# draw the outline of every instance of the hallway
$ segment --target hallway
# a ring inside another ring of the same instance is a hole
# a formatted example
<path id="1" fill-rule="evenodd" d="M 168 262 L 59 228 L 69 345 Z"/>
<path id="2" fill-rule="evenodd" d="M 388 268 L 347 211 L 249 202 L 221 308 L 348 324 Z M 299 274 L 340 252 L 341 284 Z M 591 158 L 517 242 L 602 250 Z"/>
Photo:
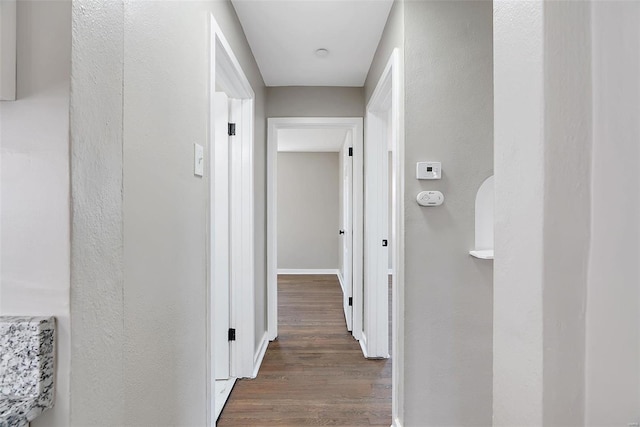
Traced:
<path id="1" fill-rule="evenodd" d="M 391 422 L 391 360 L 365 360 L 357 341 L 346 331 L 342 309 L 342 297 L 339 283 L 336 277 L 331 275 L 314 276 L 280 275 L 278 279 L 279 313 L 279 338 L 270 343 L 257 379 L 238 381 L 218 421 L 218 427 L 239 426 L 301 426 L 305 425 L 368 426 L 389 426 Z"/>

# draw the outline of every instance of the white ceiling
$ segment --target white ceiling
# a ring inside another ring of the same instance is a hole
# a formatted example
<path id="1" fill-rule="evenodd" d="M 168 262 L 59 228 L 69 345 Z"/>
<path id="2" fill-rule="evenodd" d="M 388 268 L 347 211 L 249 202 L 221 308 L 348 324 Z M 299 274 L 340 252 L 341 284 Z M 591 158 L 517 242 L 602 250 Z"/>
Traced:
<path id="1" fill-rule="evenodd" d="M 231 0 L 234 6 L 265 82 L 266 86 L 363 86 L 392 5 L 393 0 Z M 321 48 L 329 49 L 329 55 L 323 58 L 316 56 L 315 51 Z"/>
<path id="2" fill-rule="evenodd" d="M 339 152 L 344 144 L 348 130 L 344 129 L 334 129 L 327 128 L 323 129 L 282 129 L 278 130 L 278 152 Z"/>

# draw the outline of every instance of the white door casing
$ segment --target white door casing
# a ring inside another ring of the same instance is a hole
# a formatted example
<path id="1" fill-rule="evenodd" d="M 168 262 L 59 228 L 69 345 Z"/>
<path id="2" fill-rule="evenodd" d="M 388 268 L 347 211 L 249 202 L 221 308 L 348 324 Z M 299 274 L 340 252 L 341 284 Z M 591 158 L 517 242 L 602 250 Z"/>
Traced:
<path id="1" fill-rule="evenodd" d="M 352 198 L 353 219 L 352 228 L 352 256 L 353 264 L 351 268 L 353 288 L 353 305 L 352 309 L 354 313 L 362 306 L 362 242 L 363 230 L 362 226 L 363 192 L 363 119 L 359 117 L 353 118 L 311 118 L 296 117 L 292 118 L 268 118 L 267 164 L 267 264 L 268 336 L 269 340 L 275 340 L 278 334 L 277 315 L 277 184 L 277 167 L 278 131 L 282 129 L 344 129 L 350 132 L 352 140 L 353 151 L 352 166 L 353 187 Z M 355 315 L 352 324 L 355 339 L 359 339 L 360 327 Z"/>
<path id="2" fill-rule="evenodd" d="M 215 387 L 217 346 L 229 345 L 226 333 L 223 337 L 217 336 L 215 324 L 217 314 L 216 301 L 216 281 L 224 279 L 225 275 L 215 267 L 229 264 L 229 325 L 237 330 L 236 340 L 230 347 L 229 365 L 231 377 L 252 377 L 256 370 L 254 364 L 255 308 L 254 295 L 254 242 L 253 175 L 254 105 L 255 94 L 214 17 L 210 14 L 210 73 L 209 92 L 210 112 L 209 135 L 209 226 L 207 242 L 208 263 L 207 304 L 207 378 L 206 384 L 207 408 L 207 425 L 215 426 Z M 218 133 L 227 132 L 227 124 L 216 123 L 216 91 L 223 92 L 234 101 L 230 102 L 236 121 L 236 135 L 229 146 L 228 181 L 228 194 L 226 204 L 220 187 L 226 184 L 217 181 L 216 173 L 224 177 L 224 171 L 217 171 L 215 138 Z M 229 227 L 222 233 L 229 232 L 226 258 L 221 249 L 223 243 L 216 240 L 221 226 L 216 220 L 222 221 L 221 212 L 228 208 Z M 216 196 L 221 196 L 223 200 L 216 200 Z"/>
<path id="3" fill-rule="evenodd" d="M 380 167 L 378 175 L 388 177 L 381 173 L 389 167 L 389 152 L 391 152 L 392 175 L 391 194 L 387 194 L 391 204 L 391 231 L 388 224 L 383 222 L 378 215 L 388 215 L 389 206 L 381 203 L 379 197 L 368 200 L 379 205 L 379 209 L 366 208 L 367 214 L 371 211 L 375 218 L 371 219 L 371 224 L 380 227 L 370 239 L 374 253 L 380 244 L 375 236 L 383 235 L 385 228 L 391 241 L 392 273 L 393 282 L 392 293 L 392 413 L 393 427 L 402 425 L 403 414 L 404 348 L 404 184 L 404 137 L 403 106 L 404 92 L 401 51 L 396 48 L 392 53 L 371 97 L 366 109 L 367 134 L 365 151 L 374 150 L 381 158 L 371 159 L 372 164 L 367 163 L 365 169 Z M 370 357 L 385 357 L 384 342 L 388 342 L 388 264 L 383 264 L 384 272 L 372 265 L 366 265 L 372 269 L 368 274 L 376 274 L 385 278 L 376 280 L 380 287 L 371 290 L 369 311 L 372 316 L 378 316 L 377 320 L 369 325 L 367 340 L 378 340 L 369 346 L 363 346 L 363 351 Z M 381 125 L 386 127 L 388 133 L 375 132 Z"/>
<path id="4" fill-rule="evenodd" d="M 212 220 L 212 281 L 211 285 L 213 289 L 213 323 L 215 350 L 214 354 L 215 374 L 215 379 L 228 379 L 230 375 L 230 365 L 228 333 L 230 314 L 230 291 L 229 250 L 230 246 L 229 233 L 229 137 L 227 131 L 227 125 L 229 121 L 229 99 L 225 92 L 215 92 L 214 97 L 214 109 L 213 114 L 215 123 L 213 145 L 211 149 L 213 166 L 211 175 L 213 194 L 211 206 Z"/>
<path id="5" fill-rule="evenodd" d="M 353 150 L 352 141 L 352 136 L 349 132 L 345 137 L 345 142 L 340 152 L 341 160 L 341 173 L 340 180 L 342 187 L 341 216 L 341 256 L 342 264 L 339 276 L 340 282 L 343 292 L 343 308 L 348 331 L 353 331 L 353 274 L 352 270 L 353 264 L 353 197 L 354 193 L 353 188 L 353 155 L 349 156 L 350 149 Z"/>

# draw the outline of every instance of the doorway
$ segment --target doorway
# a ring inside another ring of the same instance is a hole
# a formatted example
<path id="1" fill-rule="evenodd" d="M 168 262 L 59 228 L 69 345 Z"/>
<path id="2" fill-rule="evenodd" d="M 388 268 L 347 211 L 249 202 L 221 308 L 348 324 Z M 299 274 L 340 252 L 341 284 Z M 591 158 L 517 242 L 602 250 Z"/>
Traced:
<path id="1" fill-rule="evenodd" d="M 349 173 L 341 178 L 343 198 L 342 220 L 340 230 L 336 230 L 343 241 L 341 248 L 341 266 L 339 276 L 343 293 L 343 306 L 346 327 L 356 331 L 356 320 L 353 314 L 361 310 L 362 298 L 357 291 L 362 289 L 362 193 L 363 183 L 362 172 L 363 150 L 363 118 L 270 118 L 268 123 L 267 168 L 267 270 L 268 332 L 269 340 L 274 340 L 278 335 L 278 313 L 277 280 L 278 271 L 277 256 L 278 247 L 277 206 L 277 164 L 278 142 L 282 132 L 294 130 L 345 130 L 345 139 L 335 151 L 339 151 L 343 165 L 340 169 L 342 173 Z M 344 221 L 345 209 L 350 213 L 351 219 Z M 344 157 L 349 157 L 346 161 L 346 167 Z M 348 187 L 345 193 L 344 186 Z"/>
<path id="2" fill-rule="evenodd" d="M 253 160 L 254 93 L 230 47 L 215 20 L 211 14 L 210 75 L 209 190 L 208 275 L 208 323 L 207 327 L 208 369 L 207 393 L 208 401 L 208 425 L 214 426 L 237 378 L 254 376 L 254 259 Z M 243 333 L 236 334 L 237 329 Z"/>
<path id="3" fill-rule="evenodd" d="M 364 282 L 365 306 L 363 312 L 363 338 L 360 343 L 366 356 L 374 358 L 392 357 L 392 413 L 394 425 L 399 425 L 398 419 L 402 405 L 402 392 L 399 383 L 403 375 L 403 361 L 401 357 L 404 351 L 403 334 L 404 312 L 404 233 L 403 184 L 404 168 L 402 106 L 401 62 L 399 49 L 394 49 L 366 107 L 365 174 L 365 205 Z M 391 328 L 389 326 L 389 309 L 391 305 Z M 393 285 L 389 293 L 389 279 Z"/>

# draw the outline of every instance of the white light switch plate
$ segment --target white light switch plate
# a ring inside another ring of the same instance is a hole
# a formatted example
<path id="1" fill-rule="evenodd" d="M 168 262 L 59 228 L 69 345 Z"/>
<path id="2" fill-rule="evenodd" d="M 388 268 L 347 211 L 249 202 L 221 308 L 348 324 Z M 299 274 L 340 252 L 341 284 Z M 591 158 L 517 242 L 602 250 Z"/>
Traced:
<path id="1" fill-rule="evenodd" d="M 194 175 L 202 177 L 204 170 L 204 150 L 203 146 L 196 143 L 194 143 Z"/>

